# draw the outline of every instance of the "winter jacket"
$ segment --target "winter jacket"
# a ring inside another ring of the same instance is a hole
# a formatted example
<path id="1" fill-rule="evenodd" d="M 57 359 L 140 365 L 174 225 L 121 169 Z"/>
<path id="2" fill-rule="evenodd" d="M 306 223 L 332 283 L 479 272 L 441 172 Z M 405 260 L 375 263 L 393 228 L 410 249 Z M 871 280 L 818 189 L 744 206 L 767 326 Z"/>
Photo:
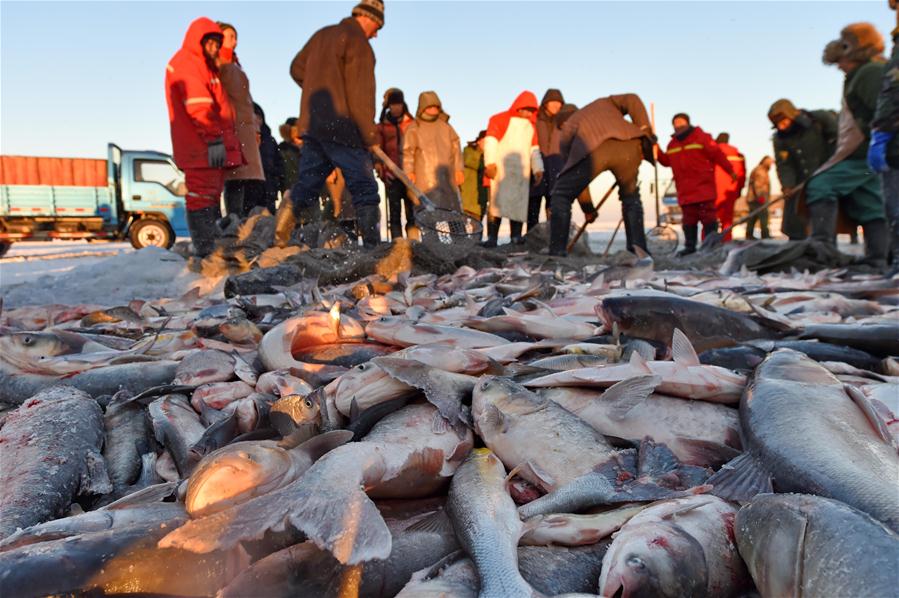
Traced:
<path id="1" fill-rule="evenodd" d="M 844 85 L 844 99 L 855 120 L 865 137 L 863 143 L 846 159 L 866 159 L 872 125 L 874 118 L 879 94 L 886 69 L 886 65 L 880 58 L 866 63 L 846 74 Z"/>
<path id="2" fill-rule="evenodd" d="M 380 144 L 382 149 L 390 159 L 399 165 L 403 165 L 403 135 L 414 121 L 411 115 L 407 113 L 400 118 L 399 122 L 393 122 L 390 116 L 385 116 L 377 126 Z M 385 183 L 392 181 L 396 178 L 389 169 L 381 167 L 379 169 L 379 174 Z"/>
<path id="3" fill-rule="evenodd" d="M 288 190 L 297 182 L 299 169 L 300 148 L 296 145 L 287 141 L 283 141 L 277 146 L 282 159 L 284 168 L 282 181 L 282 185 L 280 189 L 282 193 Z"/>
<path id="4" fill-rule="evenodd" d="M 219 68 L 222 86 L 227 94 L 235 113 L 237 134 L 246 164 L 229 170 L 225 175 L 226 180 L 264 180 L 265 176 L 262 166 L 257 135 L 259 128 L 253 108 L 253 101 L 250 93 L 248 77 L 239 64 L 235 55 L 234 62 L 221 64 Z"/>
<path id="5" fill-rule="evenodd" d="M 454 179 L 456 173 L 464 170 L 459 137 L 448 121 L 449 117 L 442 111 L 433 121 L 426 120 L 424 110 L 430 106 L 442 106 L 439 98 L 435 92 L 425 92 L 420 95 L 415 121 L 405 131 L 403 146 L 403 170 L 415 175 L 416 186 L 438 207 L 457 211 L 461 208 L 459 190 Z"/>
<path id="6" fill-rule="evenodd" d="M 314 34 L 292 61 L 290 69 L 291 76 L 303 90 L 298 125 L 301 135 L 309 135 L 318 140 L 353 147 L 369 147 L 378 143 L 377 130 L 374 123 L 375 105 L 375 56 L 367 38 L 358 22 L 352 17 L 347 17 L 338 24 L 321 29 Z"/>
<path id="7" fill-rule="evenodd" d="M 541 102 L 539 111 L 537 115 L 536 126 L 539 147 L 544 160 L 547 156 L 559 153 L 559 146 L 558 131 L 556 127 L 556 118 L 546 111 L 546 104 L 552 101 L 558 101 L 564 104 L 564 97 L 558 89 L 549 89 L 545 94 Z"/>
<path id="8" fill-rule="evenodd" d="M 284 162 L 270 128 L 263 119 L 260 126 L 261 141 L 259 146 L 259 150 L 265 179 L 266 194 L 270 197 L 274 197 L 282 188 L 284 184 L 285 169 Z"/>
<path id="9" fill-rule="evenodd" d="M 737 177 L 736 182 L 724 169 L 719 166 L 715 166 L 716 200 L 716 206 L 736 199 L 740 194 L 746 182 L 746 171 L 745 158 L 735 146 L 721 142 L 718 146 L 726 157 Z"/>
<path id="10" fill-rule="evenodd" d="M 886 66 L 886 71 L 884 75 L 882 85 L 878 98 L 875 114 L 871 124 L 872 128 L 882 131 L 895 133 L 893 139 L 888 147 L 887 156 L 888 162 L 892 168 L 899 169 L 899 26 L 893 32 L 893 48 L 891 57 Z"/>
<path id="11" fill-rule="evenodd" d="M 531 172 L 543 172 L 543 164 L 539 149 L 535 126 L 536 114 L 530 119 L 523 118 L 517 115 L 519 109 L 530 107 L 538 109 L 536 97 L 533 93 L 525 91 L 519 95 L 508 110 L 493 115 L 489 120 L 485 139 L 484 160 L 486 165 L 496 165 L 497 173 L 490 183 L 490 215 L 495 218 L 506 218 L 522 222 L 526 221 L 529 196 L 529 187 Z"/>
<path id="12" fill-rule="evenodd" d="M 762 164 L 758 164 L 752 171 L 749 177 L 749 184 L 747 188 L 747 202 L 751 204 L 753 202 L 763 203 L 769 199 L 770 193 L 770 177 L 769 168 Z"/>
<path id="13" fill-rule="evenodd" d="M 483 172 L 484 166 L 483 153 L 477 146 L 468 144 L 462 152 L 464 167 L 464 180 L 461 190 L 463 210 L 479 218 L 483 215 L 480 213 L 482 203 L 486 203 L 487 188 L 483 183 Z"/>
<path id="14" fill-rule="evenodd" d="M 823 164 L 828 160 L 835 150 L 838 131 L 836 114 L 829 110 L 806 111 L 802 110 L 789 130 L 775 132 L 773 139 L 774 156 L 780 183 L 786 189 L 794 188 L 806 180 Z"/>
<path id="15" fill-rule="evenodd" d="M 698 126 L 691 128 L 688 134 L 681 139 L 674 133 L 665 152 L 659 152 L 659 163 L 672 169 L 677 189 L 677 202 L 680 206 L 716 200 L 714 168 L 717 164 L 729 175 L 735 171 L 722 151 L 710 136 Z"/>
<path id="16" fill-rule="evenodd" d="M 650 122 L 643 101 L 635 94 L 627 93 L 598 99 L 578 110 L 562 126 L 560 142 L 560 149 L 565 162 L 562 172 L 566 171 L 588 156 L 608 139 L 626 140 L 647 137 L 651 134 Z M 633 122 L 625 119 L 629 115 Z"/>
<path id="17" fill-rule="evenodd" d="M 172 140 L 174 161 L 180 169 L 208 168 L 208 143 L 221 138 L 226 148 L 226 166 L 235 166 L 244 163 L 235 131 L 233 109 L 220 82 L 218 69 L 207 60 L 200 42 L 204 36 L 213 33 L 221 34 L 221 30 L 216 23 L 205 17 L 201 17 L 192 22 L 185 36 L 181 49 L 173 55 L 166 67 L 165 85 Z"/>

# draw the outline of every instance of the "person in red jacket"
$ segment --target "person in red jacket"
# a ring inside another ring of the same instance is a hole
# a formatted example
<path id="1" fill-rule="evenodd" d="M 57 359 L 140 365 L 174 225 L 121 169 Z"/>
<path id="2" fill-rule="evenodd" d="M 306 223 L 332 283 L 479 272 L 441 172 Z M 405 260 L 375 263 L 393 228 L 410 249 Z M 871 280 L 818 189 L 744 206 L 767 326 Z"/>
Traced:
<path id="1" fill-rule="evenodd" d="M 723 230 L 730 227 L 733 222 L 733 215 L 735 202 L 740 196 L 745 185 L 747 173 L 744 155 L 735 147 L 729 144 L 730 137 L 729 133 L 723 132 L 716 137 L 716 142 L 733 168 L 737 178 L 735 181 L 722 167 L 716 165 L 715 170 L 716 194 L 716 214 Z M 732 240 L 732 236 L 729 231 L 723 239 L 728 242 Z"/>
<path id="2" fill-rule="evenodd" d="M 390 88 L 385 92 L 380 121 L 377 125 L 381 148 L 396 164 L 403 165 L 402 151 L 404 134 L 414 120 L 410 113 L 402 91 L 396 88 Z M 375 168 L 385 187 L 389 225 L 391 239 L 401 238 L 403 234 L 401 211 L 405 210 L 407 236 L 415 237 L 416 233 L 413 206 L 407 195 L 405 184 L 380 162 L 376 162 Z"/>
<path id="3" fill-rule="evenodd" d="M 699 127 L 691 125 L 689 115 L 682 113 L 675 115 L 672 121 L 674 132 L 666 150 L 657 152 L 659 163 L 672 169 L 677 190 L 677 201 L 682 210 L 682 223 L 685 240 L 685 248 L 678 255 L 687 255 L 696 252 L 699 222 L 703 227 L 703 238 L 709 234 L 717 231 L 717 218 L 715 210 L 716 189 L 714 171 L 715 164 L 719 166 L 736 182 L 737 178 L 733 168 L 727 158 L 711 137 Z"/>
<path id="4" fill-rule="evenodd" d="M 167 64 L 165 82 L 174 158 L 175 163 L 185 174 L 187 220 L 196 256 L 204 257 L 213 251 L 216 220 L 221 216 L 220 197 L 223 190 L 225 169 L 244 163 L 236 133 L 234 113 L 220 82 L 216 63 L 224 34 L 214 21 L 201 16 L 190 24 L 181 48 Z"/>

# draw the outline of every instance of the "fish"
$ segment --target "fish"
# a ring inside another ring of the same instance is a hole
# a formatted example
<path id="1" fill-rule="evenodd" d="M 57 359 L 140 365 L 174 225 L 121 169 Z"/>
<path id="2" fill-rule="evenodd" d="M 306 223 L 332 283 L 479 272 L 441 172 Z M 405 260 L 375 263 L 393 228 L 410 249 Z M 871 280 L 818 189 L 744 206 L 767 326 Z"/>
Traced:
<path id="1" fill-rule="evenodd" d="M 268 371 L 260 375 L 255 385 L 255 390 L 262 393 L 271 394 L 281 397 L 292 395 L 308 396 L 313 391 L 313 387 L 309 383 L 302 379 L 291 374 L 289 369 L 280 369 Z"/>
<path id="2" fill-rule="evenodd" d="M 523 478 L 545 492 L 549 492 L 574 480 L 613 458 L 617 452 L 605 438 L 590 425 L 559 405 L 506 378 L 486 376 L 479 380 L 473 395 L 472 413 L 475 429 L 484 442 L 503 463 Z"/>
<path id="3" fill-rule="evenodd" d="M 642 504 L 633 504 L 592 514 L 577 514 L 557 513 L 535 516 L 525 522 L 526 531 L 519 542 L 523 545 L 547 546 L 552 545 L 577 546 L 594 544 L 610 536 L 634 516 L 647 507 Z"/>
<path id="4" fill-rule="evenodd" d="M 106 463 L 108 473 L 114 492 L 122 492 L 135 482 L 141 471 L 143 455 L 155 450 L 152 438 L 152 433 L 145 408 L 138 403 L 125 400 L 127 393 L 116 395 L 107 406 L 104 416 L 105 440 L 102 453 Z"/>
<path id="5" fill-rule="evenodd" d="M 235 370 L 235 358 L 231 355 L 221 351 L 209 349 L 202 349 L 191 353 L 182 359 L 178 365 L 173 383 L 192 386 L 200 386 L 205 384 L 230 381 L 234 378 Z"/>
<path id="6" fill-rule="evenodd" d="M 506 314 L 482 319 L 478 318 L 470 318 L 463 321 L 463 325 L 476 330 L 495 333 L 516 332 L 531 338 L 542 339 L 570 339 L 579 340 L 589 338 L 597 334 L 597 326 L 586 322 L 575 316 L 557 316 L 550 309 L 546 308 L 537 313 L 525 312 L 517 312 L 506 309 Z"/>
<path id="7" fill-rule="evenodd" d="M 837 345 L 825 342 L 806 340 L 780 340 L 776 341 L 749 341 L 749 345 L 762 349 L 766 354 L 778 349 L 791 349 L 803 353 L 812 359 L 819 362 L 830 361 L 839 361 L 847 363 L 855 367 L 872 371 L 880 371 L 879 358 L 864 351 L 846 346 Z"/>
<path id="8" fill-rule="evenodd" d="M 586 422 L 606 437 L 615 437 L 638 443 L 645 438 L 650 438 L 656 442 L 665 444 L 682 463 L 704 467 L 717 467 L 739 455 L 741 448 L 739 418 L 737 410 L 721 404 L 670 397 L 652 392 L 660 380 L 658 376 L 639 376 L 618 383 L 601 393 L 592 390 L 575 388 L 542 388 L 540 395 L 557 403 Z"/>
<path id="9" fill-rule="evenodd" d="M 389 376 L 422 392 L 427 400 L 436 407 L 442 416 L 454 426 L 457 422 L 467 423 L 467 417 L 463 411 L 463 403 L 468 403 L 478 378 L 464 374 L 445 371 L 437 367 L 433 367 L 413 359 L 405 359 L 386 357 L 379 357 L 372 361 L 380 368 L 386 372 Z"/>
<path id="10" fill-rule="evenodd" d="M 189 516 L 196 518 L 220 511 L 282 487 L 301 477 L 318 458 L 353 438 L 349 431 L 334 431 L 314 437 L 295 447 L 272 441 L 249 441 L 232 443 L 208 454 L 199 462 L 188 480 L 184 504 Z"/>
<path id="11" fill-rule="evenodd" d="M 899 323 L 883 323 L 868 325 L 822 324 L 806 326 L 799 336 L 800 339 L 816 339 L 822 342 L 845 346 L 863 351 L 882 358 L 899 355 Z"/>
<path id="12" fill-rule="evenodd" d="M 736 514 L 735 529 L 737 545 L 760 594 L 764 596 L 894 596 L 899 586 L 899 573 L 895 565 L 899 560 L 899 536 L 868 515 L 839 501 L 819 496 L 796 494 L 759 494 Z"/>
<path id="13" fill-rule="evenodd" d="M 617 362 L 617 359 L 611 360 L 605 355 L 583 354 L 568 354 L 564 355 L 556 355 L 535 360 L 528 363 L 532 367 L 555 371 L 564 371 L 590 367 L 594 367 Z"/>
<path id="14" fill-rule="evenodd" d="M 595 311 L 608 330 L 614 325 L 622 332 L 629 335 L 667 343 L 676 328 L 684 332 L 697 352 L 732 346 L 745 341 L 764 339 L 780 339 L 790 330 L 782 323 L 757 315 L 751 316 L 683 298 L 650 296 L 605 297 Z"/>
<path id="15" fill-rule="evenodd" d="M 605 556 L 599 583 L 599 593 L 604 596 L 654 596 L 672 598 L 686 596 L 715 598 L 740 595 L 751 587 L 750 577 L 737 549 L 733 528 L 738 508 L 715 496 L 701 495 L 663 501 L 647 507 L 627 521 L 616 534 Z"/>
<path id="16" fill-rule="evenodd" d="M 317 364 L 325 364 L 351 368 L 366 362 L 376 357 L 386 356 L 396 351 L 396 347 L 392 346 L 373 343 L 352 342 L 334 344 L 318 345 L 294 353 L 295 357 L 304 363 Z"/>
<path id="17" fill-rule="evenodd" d="M 156 440 L 170 452 L 179 473 L 182 477 L 186 477 L 199 460 L 202 455 L 198 455 L 195 448 L 204 436 L 206 428 L 200 420 L 200 416 L 193 409 L 186 396 L 178 394 L 168 394 L 155 400 L 148 406 L 148 412 Z"/>
<path id="18" fill-rule="evenodd" d="M 431 493 L 444 484 L 453 474 L 474 443 L 471 433 L 460 439 L 432 405 L 408 405 L 383 419 L 363 440 L 338 447 L 322 457 L 299 479 L 279 489 L 217 513 L 191 521 L 160 540 L 160 547 L 181 549 L 199 553 L 228 549 L 243 541 L 260 538 L 271 528 L 281 529 L 286 521 L 302 532 L 320 548 L 327 550 L 342 564 L 354 565 L 374 559 L 386 559 L 391 551 L 391 538 L 383 518 L 369 496 L 392 496 L 399 490 L 407 498 Z"/>
<path id="19" fill-rule="evenodd" d="M 405 318 L 385 316 L 368 323 L 365 330 L 367 337 L 382 343 L 403 347 L 414 345 L 436 343 L 447 344 L 455 348 L 474 349 L 492 347 L 509 343 L 509 341 L 497 335 L 472 329 L 432 324 L 417 324 Z"/>
<path id="20" fill-rule="evenodd" d="M 365 331 L 359 322 L 349 316 L 335 312 L 308 312 L 303 315 L 288 319 L 266 332 L 259 344 L 259 359 L 267 370 L 271 370 L 294 367 L 312 372 L 325 371 L 327 366 L 306 364 L 297 360 L 293 356 L 294 352 L 299 352 L 313 346 L 355 341 L 364 341 Z"/>
<path id="21" fill-rule="evenodd" d="M 673 361 L 647 361 L 635 351 L 627 364 L 585 368 L 554 373 L 528 381 L 524 385 L 533 388 L 571 386 L 594 387 L 608 387 L 616 383 L 633 377 L 647 375 L 660 377 L 661 381 L 657 389 L 661 394 L 733 405 L 739 401 L 746 383 L 746 376 L 715 366 L 702 364 L 686 336 L 675 328 L 672 344 Z"/>
<path id="22" fill-rule="evenodd" d="M 222 335 L 229 341 L 242 345 L 256 345 L 263 339 L 263 334 L 256 324 L 244 317 L 232 317 L 219 325 L 218 328 Z"/>
<path id="23" fill-rule="evenodd" d="M 532 596 L 535 592 L 519 572 L 517 547 L 519 539 L 524 531 L 524 526 L 518 515 L 516 507 L 505 486 L 506 472 L 501 460 L 489 449 L 474 449 L 452 478 L 446 508 L 461 547 L 472 560 L 477 571 L 481 596 Z"/>
<path id="24" fill-rule="evenodd" d="M 727 464 L 707 482 L 714 486 L 713 493 L 725 499 L 745 501 L 758 494 L 772 491 L 810 493 L 839 500 L 871 515 L 895 531 L 899 531 L 899 497 L 895 491 L 899 478 L 899 457 L 888 439 L 879 434 L 876 424 L 845 390 L 843 383 L 819 364 L 802 354 L 788 349 L 781 349 L 771 354 L 758 368 L 740 403 L 740 416 L 744 453 Z"/>
<path id="25" fill-rule="evenodd" d="M 196 411 L 201 412 L 207 407 L 214 409 L 222 409 L 229 404 L 239 399 L 247 397 L 254 392 L 254 387 L 242 381 L 235 381 L 231 382 L 217 382 L 205 384 L 199 387 L 192 393 L 191 400 L 191 404 Z"/>
<path id="26" fill-rule="evenodd" d="M 98 404 L 88 394 L 70 387 L 58 386 L 43 391 L 26 401 L 7 417 L 0 431 L 0 444 L 3 454 L 3 465 L 0 469 L 0 538 L 5 538 L 20 528 L 25 528 L 62 516 L 77 495 L 101 495 L 112 491 L 104 460 L 100 452 L 104 437 L 102 412 Z"/>
<path id="27" fill-rule="evenodd" d="M 305 440 L 319 433 L 322 427 L 321 404 L 312 397 L 294 394 L 288 394 L 278 399 L 272 403 L 269 413 L 269 419 L 273 428 L 286 438 L 290 437 L 296 439 Z"/>

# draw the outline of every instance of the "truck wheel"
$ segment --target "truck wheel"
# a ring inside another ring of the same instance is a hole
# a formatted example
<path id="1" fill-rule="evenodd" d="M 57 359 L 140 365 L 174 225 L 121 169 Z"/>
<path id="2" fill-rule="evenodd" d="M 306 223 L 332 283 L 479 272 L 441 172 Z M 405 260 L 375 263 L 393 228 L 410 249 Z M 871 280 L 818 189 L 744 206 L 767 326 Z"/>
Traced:
<path id="1" fill-rule="evenodd" d="M 140 249 L 150 246 L 154 246 L 169 249 L 173 246 L 175 237 L 173 232 L 167 223 L 161 220 L 149 219 L 141 219 L 132 225 L 129 235 L 132 246 L 136 249 Z"/>
<path id="2" fill-rule="evenodd" d="M 6 256 L 5 255 L 11 247 L 13 243 L 0 242 L 0 257 Z"/>

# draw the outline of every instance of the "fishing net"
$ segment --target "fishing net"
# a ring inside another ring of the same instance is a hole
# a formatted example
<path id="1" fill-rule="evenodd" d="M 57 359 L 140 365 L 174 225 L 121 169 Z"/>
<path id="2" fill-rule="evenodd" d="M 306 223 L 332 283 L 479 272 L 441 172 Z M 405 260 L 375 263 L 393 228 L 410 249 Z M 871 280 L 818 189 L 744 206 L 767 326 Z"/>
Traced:
<path id="1" fill-rule="evenodd" d="M 422 242 L 433 249 L 449 246 L 456 248 L 466 248 L 475 246 L 481 240 L 482 230 L 482 223 L 474 218 L 462 213 L 441 208 L 421 209 L 415 215 L 416 223 L 422 232 Z"/>
<path id="2" fill-rule="evenodd" d="M 656 226 L 646 233 L 647 242 L 647 247 L 651 255 L 668 255 L 672 254 L 676 251 L 679 242 L 678 235 L 675 229 L 669 226 Z"/>

